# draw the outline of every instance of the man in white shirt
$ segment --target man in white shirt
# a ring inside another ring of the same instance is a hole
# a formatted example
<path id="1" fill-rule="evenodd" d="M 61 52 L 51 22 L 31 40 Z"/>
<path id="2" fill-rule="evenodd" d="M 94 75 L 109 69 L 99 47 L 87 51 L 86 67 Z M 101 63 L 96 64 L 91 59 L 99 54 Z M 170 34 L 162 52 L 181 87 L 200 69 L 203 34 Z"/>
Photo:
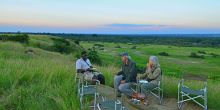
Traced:
<path id="1" fill-rule="evenodd" d="M 92 68 L 93 68 L 90 61 L 87 57 L 87 55 L 86 51 L 83 51 L 81 54 L 81 58 L 76 61 L 76 65 L 77 73 L 81 73 L 85 75 L 85 79 L 88 80 L 94 80 L 92 81 L 97 80 L 99 80 L 101 84 L 105 84 L 105 80 L 104 76 L 100 73 L 98 72 L 94 72 Z"/>

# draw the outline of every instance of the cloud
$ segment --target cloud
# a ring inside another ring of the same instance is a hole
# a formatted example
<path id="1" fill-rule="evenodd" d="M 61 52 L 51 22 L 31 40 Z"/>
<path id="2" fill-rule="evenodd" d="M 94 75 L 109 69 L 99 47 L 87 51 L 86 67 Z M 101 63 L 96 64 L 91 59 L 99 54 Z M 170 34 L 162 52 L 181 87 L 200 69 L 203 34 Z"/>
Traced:
<path id="1" fill-rule="evenodd" d="M 116 23 L 112 24 L 107 24 L 102 26 L 111 27 L 165 27 L 169 26 L 169 27 L 172 25 L 164 25 L 150 24 L 125 24 L 119 23 Z"/>
<path id="2" fill-rule="evenodd" d="M 108 24 L 99 26 L 102 28 L 115 29 L 120 30 L 124 29 L 123 30 L 125 29 L 130 30 L 140 30 L 144 31 L 151 30 L 165 30 L 169 29 L 176 28 L 176 26 L 169 25 L 165 25 L 151 24 L 131 24 L 123 23 L 125 24 L 121 23 L 115 23 L 111 24 Z"/>
<path id="3" fill-rule="evenodd" d="M 15 32 L 19 31 L 24 32 L 43 32 L 62 33 L 68 33 L 95 34 L 93 33 L 98 34 L 219 34 L 220 32 L 220 28 L 204 28 L 186 27 L 175 26 L 165 25 L 156 25 L 136 24 L 111 24 L 93 27 L 58 27 L 54 26 L 50 27 L 44 26 L 39 26 L 19 25 L 8 25 L 0 24 L 0 32 Z"/>

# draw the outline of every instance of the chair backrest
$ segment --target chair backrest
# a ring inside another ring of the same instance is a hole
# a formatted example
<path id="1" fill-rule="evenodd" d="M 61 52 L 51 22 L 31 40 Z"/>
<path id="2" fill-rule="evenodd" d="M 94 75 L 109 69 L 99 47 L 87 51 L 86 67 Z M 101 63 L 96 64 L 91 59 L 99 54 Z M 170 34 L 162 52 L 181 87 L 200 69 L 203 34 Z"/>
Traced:
<path id="1" fill-rule="evenodd" d="M 208 76 L 207 75 L 199 74 L 200 75 L 196 74 L 186 73 L 184 74 L 183 74 L 182 78 L 185 80 L 194 80 L 207 82 Z"/>

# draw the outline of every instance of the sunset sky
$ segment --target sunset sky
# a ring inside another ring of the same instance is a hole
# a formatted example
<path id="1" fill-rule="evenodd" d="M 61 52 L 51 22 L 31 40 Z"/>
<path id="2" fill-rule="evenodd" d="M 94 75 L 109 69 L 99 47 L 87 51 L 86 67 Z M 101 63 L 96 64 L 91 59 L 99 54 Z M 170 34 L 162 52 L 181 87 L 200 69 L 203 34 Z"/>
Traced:
<path id="1" fill-rule="evenodd" d="M 185 34 L 220 33 L 220 0 L 0 0 L 0 32 L 15 32 L 19 31 L 24 32 L 42 32 L 65 33 L 86 33 L 109 34 Z"/>

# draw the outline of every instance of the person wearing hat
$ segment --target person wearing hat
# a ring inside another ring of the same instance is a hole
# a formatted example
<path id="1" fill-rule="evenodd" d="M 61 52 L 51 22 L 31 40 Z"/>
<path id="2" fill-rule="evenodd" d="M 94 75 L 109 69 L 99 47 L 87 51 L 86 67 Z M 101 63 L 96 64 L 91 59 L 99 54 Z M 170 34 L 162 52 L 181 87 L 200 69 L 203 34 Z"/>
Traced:
<path id="1" fill-rule="evenodd" d="M 93 70 L 93 67 L 90 61 L 87 56 L 87 52 L 86 51 L 82 51 L 81 56 L 81 58 L 76 61 L 76 67 L 77 73 L 81 73 L 85 75 L 85 79 L 88 80 L 94 81 L 99 80 L 101 84 L 105 84 L 105 77 L 99 72 Z"/>
<path id="2" fill-rule="evenodd" d="M 131 59 L 127 52 L 125 52 L 121 54 L 121 58 L 123 63 L 122 64 L 122 70 L 115 76 L 114 81 L 114 86 L 117 90 L 117 96 L 120 97 L 121 93 L 121 92 L 129 96 L 132 96 L 134 93 L 130 88 L 132 82 L 136 82 L 136 78 L 137 74 L 136 69 L 136 63 L 133 61 Z"/>

